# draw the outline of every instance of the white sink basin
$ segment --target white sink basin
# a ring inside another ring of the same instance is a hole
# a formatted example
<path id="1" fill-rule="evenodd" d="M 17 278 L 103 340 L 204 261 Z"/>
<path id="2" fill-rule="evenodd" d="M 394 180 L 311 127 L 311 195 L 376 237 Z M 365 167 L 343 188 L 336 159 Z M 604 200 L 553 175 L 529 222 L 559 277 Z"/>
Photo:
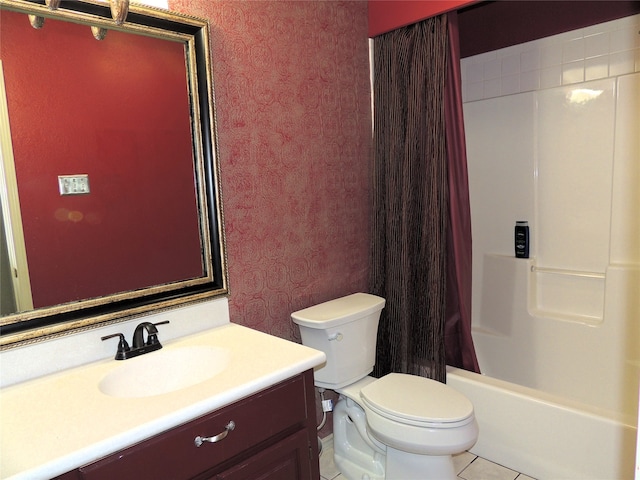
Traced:
<path id="1" fill-rule="evenodd" d="M 230 351 L 224 348 L 205 346 L 188 346 L 175 348 L 165 348 L 130 359 L 122 361 L 122 366 L 117 367 L 104 376 L 99 384 L 100 391 L 108 396 L 130 398 L 155 396 L 186 388 L 208 380 L 224 370 L 228 365 L 230 357 Z"/>

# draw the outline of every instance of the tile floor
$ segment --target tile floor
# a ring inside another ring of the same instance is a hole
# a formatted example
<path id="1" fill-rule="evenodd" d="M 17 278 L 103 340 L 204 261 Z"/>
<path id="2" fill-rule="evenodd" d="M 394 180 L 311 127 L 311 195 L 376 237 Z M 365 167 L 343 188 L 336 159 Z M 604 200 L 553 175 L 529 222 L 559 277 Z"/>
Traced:
<path id="1" fill-rule="evenodd" d="M 459 479 L 468 480 L 534 480 L 530 477 L 467 452 L 454 456 L 455 468 Z M 330 437 L 323 439 L 323 451 L 320 457 L 320 462 L 321 480 L 346 480 L 337 469 L 333 461 L 333 449 Z"/>

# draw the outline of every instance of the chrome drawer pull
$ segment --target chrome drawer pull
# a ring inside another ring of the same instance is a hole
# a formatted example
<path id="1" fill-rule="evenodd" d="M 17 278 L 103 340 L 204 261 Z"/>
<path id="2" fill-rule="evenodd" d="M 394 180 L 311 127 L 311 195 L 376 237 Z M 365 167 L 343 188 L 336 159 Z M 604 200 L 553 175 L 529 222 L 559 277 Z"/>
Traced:
<path id="1" fill-rule="evenodd" d="M 229 432 L 235 429 L 235 423 L 231 420 L 226 426 L 224 431 L 214 436 L 209 437 L 205 437 L 197 436 L 194 441 L 196 447 L 200 447 L 203 443 L 207 442 L 210 443 L 214 443 L 218 442 L 222 440 L 227 436 Z"/>

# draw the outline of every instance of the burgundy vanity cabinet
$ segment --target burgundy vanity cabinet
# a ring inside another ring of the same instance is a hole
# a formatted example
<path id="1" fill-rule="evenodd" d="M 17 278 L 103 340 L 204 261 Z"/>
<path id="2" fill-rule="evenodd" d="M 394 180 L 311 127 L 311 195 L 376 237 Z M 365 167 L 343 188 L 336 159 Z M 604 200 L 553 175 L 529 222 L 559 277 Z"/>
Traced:
<path id="1" fill-rule="evenodd" d="M 221 409 L 163 433 L 64 475 L 61 479 L 70 480 L 74 478 L 88 480 L 168 479 L 172 480 L 187 479 L 203 480 L 207 479 L 234 480 L 262 479 L 285 480 L 318 480 L 319 476 L 315 410 L 315 402 L 312 370 L 299 375 Z M 196 447 L 196 437 L 212 437 L 218 435 L 223 438 L 214 443 L 205 442 Z M 233 428 L 227 430 L 232 421 Z"/>

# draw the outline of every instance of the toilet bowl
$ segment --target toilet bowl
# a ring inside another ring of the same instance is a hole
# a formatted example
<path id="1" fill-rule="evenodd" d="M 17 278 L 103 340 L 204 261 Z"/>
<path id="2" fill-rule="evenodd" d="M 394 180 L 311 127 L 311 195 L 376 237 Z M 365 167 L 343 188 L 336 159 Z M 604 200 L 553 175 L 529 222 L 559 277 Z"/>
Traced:
<path id="1" fill-rule="evenodd" d="M 380 297 L 359 293 L 311 307 L 292 314 L 293 321 L 299 325 L 303 344 L 325 351 L 327 358 L 327 365 L 314 372 L 316 386 L 335 390 L 341 395 L 333 411 L 334 457 L 336 466 L 347 479 L 371 480 L 456 479 L 452 455 L 470 449 L 478 438 L 478 428 L 471 402 L 461 394 L 445 384 L 426 378 L 407 374 L 391 373 L 379 379 L 369 376 L 374 364 L 376 336 L 379 317 L 385 301 Z"/>
<path id="2" fill-rule="evenodd" d="M 412 453 L 424 455 L 444 455 L 465 450 L 473 446 L 477 437 L 477 426 L 471 402 L 460 393 L 439 382 L 421 377 L 404 374 L 391 373 L 361 389 L 361 405 L 365 411 L 371 434 L 386 445 Z"/>

